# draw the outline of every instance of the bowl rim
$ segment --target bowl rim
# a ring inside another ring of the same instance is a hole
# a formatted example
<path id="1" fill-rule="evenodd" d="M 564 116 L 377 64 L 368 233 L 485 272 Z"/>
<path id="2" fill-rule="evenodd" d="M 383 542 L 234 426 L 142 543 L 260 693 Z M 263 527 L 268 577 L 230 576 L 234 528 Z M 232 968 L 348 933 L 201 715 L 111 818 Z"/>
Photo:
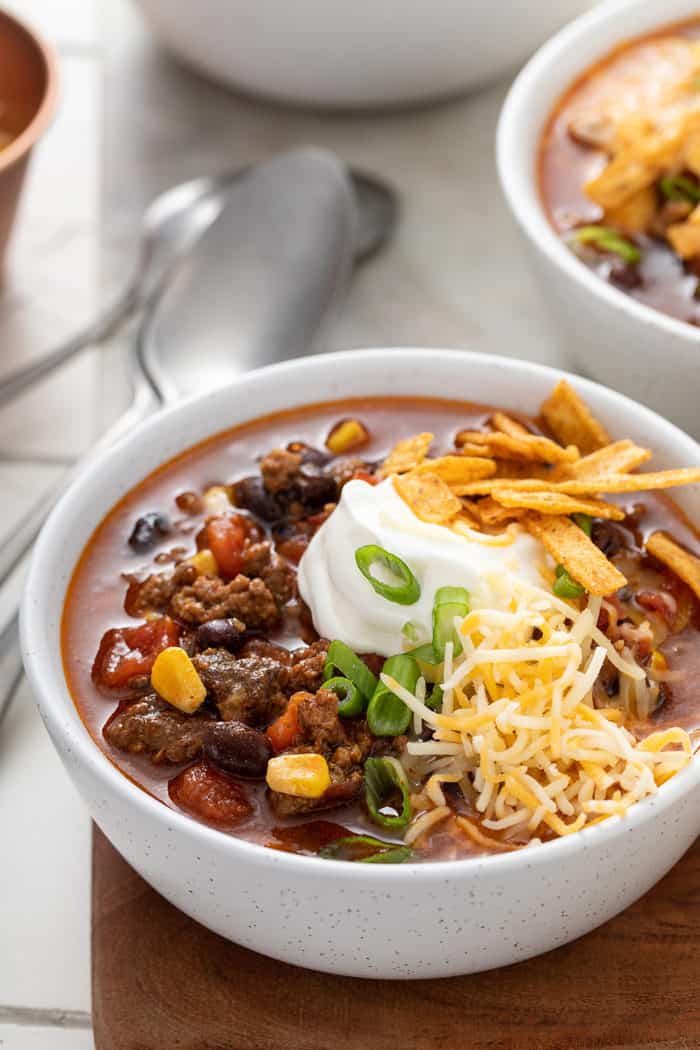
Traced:
<path id="1" fill-rule="evenodd" d="M 634 26 L 635 15 L 648 12 L 650 0 L 607 0 L 568 24 L 545 43 L 524 66 L 510 87 L 500 113 L 496 133 L 496 164 L 503 195 L 520 227 L 528 238 L 546 257 L 551 264 L 563 270 L 571 279 L 584 286 L 589 293 L 636 322 L 656 327 L 660 332 L 695 343 L 700 342 L 700 329 L 641 302 L 597 276 L 571 252 L 549 222 L 537 184 L 537 160 L 542 131 L 557 103 L 582 73 L 612 52 L 617 45 L 640 37 L 700 14 L 694 0 L 676 0 L 677 13 L 658 14 L 644 30 Z M 571 63 L 571 72 L 566 84 L 552 95 L 544 119 L 532 141 L 532 148 L 524 152 L 518 147 L 518 130 L 531 109 L 547 91 L 548 73 L 562 63 Z M 578 63 L 575 58 L 579 44 L 590 39 L 602 26 L 618 22 L 615 40 L 607 42 L 597 56 Z M 663 0 L 651 0 L 660 8 Z"/>
<path id="2" fill-rule="evenodd" d="M 57 107 L 59 83 L 58 56 L 56 49 L 24 19 L 0 8 L 0 19 L 24 35 L 37 54 L 43 66 L 46 80 L 42 97 L 38 107 L 28 125 L 0 153 L 0 174 L 12 166 L 30 151 L 50 124 Z"/>
<path id="3" fill-rule="evenodd" d="M 217 830 L 165 805 L 124 774 L 95 742 L 75 709 L 81 728 L 77 734 L 65 724 L 60 712 L 63 701 L 54 699 L 63 691 L 75 707 L 62 671 L 53 674 L 49 640 L 41 626 L 43 582 L 59 558 L 60 546 L 53 538 L 73 522 L 72 507 L 100 475 L 116 468 L 130 449 L 172 419 L 252 380 L 277 382 L 282 389 L 289 373 L 309 371 L 338 362 L 386 363 L 388 355 L 401 355 L 402 364 L 430 365 L 437 357 L 494 369 L 494 354 L 451 349 L 391 347 L 356 350 L 309 356 L 271 365 L 244 374 L 214 391 L 200 394 L 167 408 L 145 420 L 94 461 L 72 483 L 52 511 L 39 536 L 33 552 L 21 603 L 20 629 L 22 657 L 38 708 L 54 740 L 60 739 L 64 751 L 70 751 L 72 761 L 88 767 L 91 775 L 105 791 L 119 795 L 128 812 L 132 806 L 173 835 L 180 834 L 193 850 L 196 845 L 256 866 L 291 870 L 301 876 L 318 877 L 322 869 L 325 878 L 359 881 L 368 884 L 419 878 L 435 883 L 458 877 L 478 877 L 485 871 L 494 877 L 521 864 L 531 869 L 588 849 L 598 848 L 656 819 L 700 784 L 700 755 L 659 789 L 658 793 L 635 804 L 623 818 L 616 816 L 571 835 L 538 844 L 536 848 L 453 860 L 381 866 L 338 861 L 319 868 L 319 859 L 271 849 Z M 598 383 L 555 368 L 515 358 L 499 357 L 498 362 L 505 370 L 546 380 L 551 385 L 563 377 L 572 381 L 584 396 L 589 393 L 615 404 L 623 403 L 655 427 L 661 425 L 675 444 L 686 448 L 690 457 L 700 464 L 700 445 L 673 424 L 650 409 Z M 67 582 L 62 593 L 61 608 L 65 599 Z"/>

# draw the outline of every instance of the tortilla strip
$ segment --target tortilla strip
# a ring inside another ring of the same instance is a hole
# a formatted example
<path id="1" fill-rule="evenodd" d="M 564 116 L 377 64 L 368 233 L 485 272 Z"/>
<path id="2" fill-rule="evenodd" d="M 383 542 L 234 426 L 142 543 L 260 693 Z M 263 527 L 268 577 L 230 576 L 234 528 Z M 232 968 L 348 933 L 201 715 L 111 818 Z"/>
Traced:
<path id="1" fill-rule="evenodd" d="M 647 551 L 655 558 L 670 569 L 693 590 L 697 597 L 700 598 L 700 559 L 688 552 L 668 536 L 661 532 L 655 532 L 646 541 L 645 546 Z"/>
<path id="2" fill-rule="evenodd" d="M 488 458 L 479 457 L 479 458 L 460 455 L 446 455 L 441 457 L 432 459 L 426 459 L 414 468 L 412 473 L 417 474 L 430 473 L 436 475 L 448 484 L 467 482 L 493 476 L 496 472 L 496 463 Z"/>
<path id="3" fill-rule="evenodd" d="M 425 432 L 398 442 L 393 448 L 378 471 L 378 475 L 383 478 L 393 473 L 399 474 L 409 471 L 422 462 L 426 457 L 427 453 L 434 438 L 433 434 Z"/>
<path id="4" fill-rule="evenodd" d="M 581 528 L 567 517 L 547 517 L 531 514 L 524 519 L 525 527 L 542 543 L 553 558 L 566 569 L 569 574 L 590 593 L 597 596 L 608 596 L 626 584 L 626 578 L 606 557 L 602 552 L 586 535 Z"/>
<path id="5" fill-rule="evenodd" d="M 540 413 L 548 428 L 561 445 L 576 445 L 582 457 L 611 443 L 611 439 L 602 424 L 595 418 L 586 404 L 566 380 L 562 379 L 541 406 Z"/>
<path id="6" fill-rule="evenodd" d="M 457 447 L 466 446 L 470 453 L 474 447 L 484 447 L 492 458 L 522 460 L 552 464 L 565 462 L 569 463 L 579 459 L 578 450 L 572 446 L 565 448 L 545 437 L 531 434 L 515 436 L 499 432 L 486 433 L 477 431 L 462 431 L 454 438 Z"/>
<path id="7" fill-rule="evenodd" d="M 527 513 L 526 509 L 514 508 L 502 505 L 489 496 L 477 502 L 463 505 L 470 508 L 479 522 L 486 527 L 498 527 L 522 517 Z"/>
<path id="8" fill-rule="evenodd" d="M 428 523 L 446 524 L 462 511 L 462 503 L 440 477 L 434 474 L 426 473 L 419 475 L 409 474 L 397 476 L 393 482 L 398 493 L 420 519 Z"/>
<path id="9" fill-rule="evenodd" d="M 527 436 L 531 433 L 524 425 L 502 412 L 494 412 L 489 421 L 494 430 L 507 434 L 513 437 Z"/>
<path id="10" fill-rule="evenodd" d="M 636 445 L 628 438 L 605 446 L 583 457 L 568 468 L 568 474 L 570 478 L 579 478 L 598 477 L 610 474 L 624 474 L 634 469 L 650 458 L 652 454 L 650 450 L 642 448 Z"/>
<path id="11" fill-rule="evenodd" d="M 644 492 L 691 484 L 700 483 L 700 468 L 679 468 L 674 470 L 634 474 L 612 474 L 605 476 L 567 480 L 551 483 L 535 480 L 494 478 L 476 481 L 453 487 L 455 494 L 463 496 L 486 495 L 505 490 L 524 492 L 556 492 L 576 496 L 589 496 L 602 493 Z"/>
<path id="12" fill-rule="evenodd" d="M 509 490 L 495 492 L 493 498 L 504 507 L 530 509 L 542 514 L 571 515 L 579 512 L 593 517 L 619 521 L 625 519 L 625 513 L 620 507 L 600 500 L 590 500 L 572 497 L 559 492 L 521 492 Z"/>

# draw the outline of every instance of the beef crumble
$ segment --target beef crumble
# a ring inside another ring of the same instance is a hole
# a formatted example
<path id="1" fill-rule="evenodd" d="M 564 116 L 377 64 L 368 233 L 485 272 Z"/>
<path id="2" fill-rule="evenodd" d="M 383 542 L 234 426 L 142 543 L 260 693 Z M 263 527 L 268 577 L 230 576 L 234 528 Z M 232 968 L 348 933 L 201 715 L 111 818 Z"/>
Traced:
<path id="1" fill-rule="evenodd" d="M 195 759 L 201 752 L 206 731 L 213 719 L 213 714 L 201 711 L 193 716 L 184 715 L 158 697 L 155 693 L 123 702 L 104 727 L 104 737 L 114 747 L 134 755 L 147 755 L 154 764 L 170 763 L 176 764 Z"/>

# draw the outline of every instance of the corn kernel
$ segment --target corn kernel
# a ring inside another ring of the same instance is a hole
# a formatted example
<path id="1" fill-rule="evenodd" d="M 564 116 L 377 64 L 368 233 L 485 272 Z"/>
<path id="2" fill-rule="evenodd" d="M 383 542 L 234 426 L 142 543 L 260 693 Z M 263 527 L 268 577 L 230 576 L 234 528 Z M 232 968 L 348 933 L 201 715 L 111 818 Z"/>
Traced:
<path id="1" fill-rule="evenodd" d="M 208 515 L 218 515 L 223 514 L 231 510 L 232 503 L 231 498 L 231 492 L 228 487 L 221 485 L 214 485 L 207 489 L 204 493 L 202 498 Z"/>
<path id="2" fill-rule="evenodd" d="M 194 566 L 199 575 L 218 575 L 218 566 L 213 552 L 207 548 L 198 551 L 191 557 L 187 559 L 188 563 Z"/>
<path id="3" fill-rule="evenodd" d="M 283 755 L 272 758 L 268 761 L 266 779 L 268 785 L 271 789 L 280 793 L 303 798 L 320 798 L 330 785 L 330 775 L 327 763 L 324 757 L 317 753 Z"/>
<path id="4" fill-rule="evenodd" d="M 173 646 L 165 649 L 157 656 L 151 671 L 151 684 L 161 698 L 184 713 L 192 713 L 197 710 L 206 697 L 206 689 L 200 678 L 198 673 L 187 653 L 181 647 Z"/>
<path id="5" fill-rule="evenodd" d="M 668 663 L 664 654 L 658 650 L 654 650 L 651 655 L 650 664 L 651 669 L 658 672 L 662 672 L 668 670 Z"/>
<path id="6" fill-rule="evenodd" d="M 341 454 L 360 447 L 369 440 L 369 434 L 363 423 L 356 419 L 348 419 L 340 422 L 333 427 L 326 440 L 326 446 L 333 454 Z"/>

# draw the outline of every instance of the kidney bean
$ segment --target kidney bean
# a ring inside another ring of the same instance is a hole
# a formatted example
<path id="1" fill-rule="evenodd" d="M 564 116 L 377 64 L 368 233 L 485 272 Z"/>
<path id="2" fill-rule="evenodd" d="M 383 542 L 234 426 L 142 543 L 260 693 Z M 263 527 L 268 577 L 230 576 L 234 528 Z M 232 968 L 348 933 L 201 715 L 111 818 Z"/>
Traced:
<path id="1" fill-rule="evenodd" d="M 196 639 L 198 648 L 202 650 L 210 648 L 223 648 L 233 653 L 238 652 L 248 637 L 245 626 L 241 621 L 234 618 L 228 619 L 217 619 L 206 622 L 197 628 Z"/>
<path id="2" fill-rule="evenodd" d="M 137 519 L 128 540 L 129 546 L 138 553 L 144 553 L 151 549 L 160 539 L 170 533 L 170 525 L 167 518 L 161 512 L 150 512 Z"/>
<path id="3" fill-rule="evenodd" d="M 240 722 L 228 721 L 214 723 L 208 727 L 204 739 L 204 754 L 217 766 L 229 773 L 250 778 L 261 778 L 265 776 L 268 760 L 273 752 L 269 742 L 263 733 Z"/>

